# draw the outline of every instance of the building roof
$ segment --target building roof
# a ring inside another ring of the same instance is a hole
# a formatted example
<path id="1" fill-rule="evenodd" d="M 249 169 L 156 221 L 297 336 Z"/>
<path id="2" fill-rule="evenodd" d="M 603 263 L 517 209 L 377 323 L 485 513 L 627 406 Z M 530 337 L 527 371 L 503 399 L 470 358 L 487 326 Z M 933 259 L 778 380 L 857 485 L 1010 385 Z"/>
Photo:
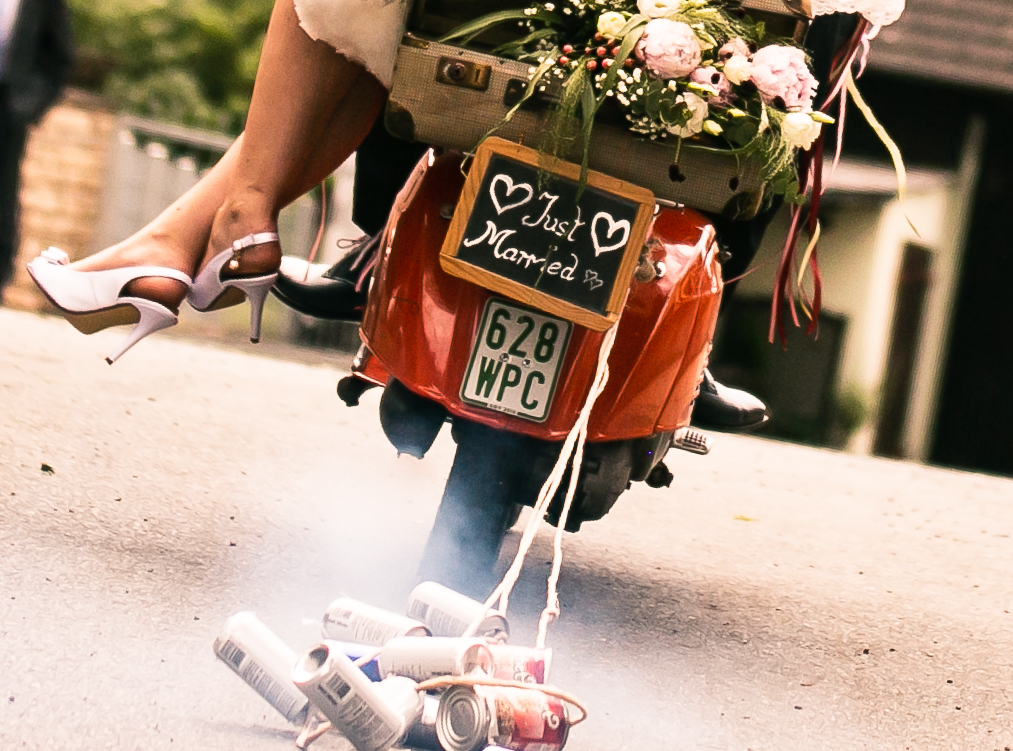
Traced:
<path id="1" fill-rule="evenodd" d="M 894 24 L 884 28 L 871 47 L 870 66 L 874 69 L 1013 93 L 1013 0 L 907 0 L 907 8 L 902 18 Z"/>

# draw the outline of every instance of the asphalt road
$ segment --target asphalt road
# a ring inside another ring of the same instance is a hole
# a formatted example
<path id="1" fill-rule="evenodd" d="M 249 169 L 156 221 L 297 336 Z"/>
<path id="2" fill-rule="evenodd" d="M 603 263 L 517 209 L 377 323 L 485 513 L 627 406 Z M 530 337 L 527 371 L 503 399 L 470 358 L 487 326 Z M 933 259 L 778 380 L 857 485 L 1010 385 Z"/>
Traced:
<path id="1" fill-rule="evenodd" d="M 350 410 L 335 398 L 336 356 L 298 352 L 301 363 L 264 356 L 256 348 L 222 349 L 163 335 L 147 340 L 111 369 L 100 359 L 119 332 L 82 337 L 64 322 L 0 309 L 0 749 L 293 749 L 294 730 L 215 658 L 210 645 L 227 616 L 251 609 L 297 650 L 313 643 L 325 604 L 342 593 L 401 610 L 453 455 L 447 430 L 424 461 L 396 457 L 378 426 L 375 391 Z M 591 718 L 571 732 L 569 751 L 676 750 L 778 751 L 943 749 L 992 751 L 1013 746 L 1013 481 L 809 449 L 755 438 L 721 437 L 709 458 L 681 455 L 669 459 L 677 478 L 669 490 L 633 489 L 607 518 L 568 538 L 561 588 L 563 618 L 550 630 L 554 682 L 590 704 Z M 548 526 L 540 535 L 511 607 L 515 642 L 531 641 L 551 552 Z M 320 750 L 348 748 L 336 735 L 319 743 Z"/>

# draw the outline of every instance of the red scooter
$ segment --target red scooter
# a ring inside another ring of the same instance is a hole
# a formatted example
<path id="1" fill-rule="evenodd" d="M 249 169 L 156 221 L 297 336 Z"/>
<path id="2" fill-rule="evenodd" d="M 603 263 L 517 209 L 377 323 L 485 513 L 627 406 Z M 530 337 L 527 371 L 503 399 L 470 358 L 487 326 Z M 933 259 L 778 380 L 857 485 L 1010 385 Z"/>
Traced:
<path id="1" fill-rule="evenodd" d="M 421 458 L 432 445 L 444 423 L 450 421 L 457 451 L 421 566 L 420 575 L 481 596 L 487 594 L 501 542 L 523 505 L 532 506 L 589 394 L 604 333 L 564 321 L 446 272 L 440 262 L 441 250 L 465 182 L 459 154 L 424 157 L 399 197 L 381 244 L 360 333 L 364 344 L 353 364 L 353 376 L 338 388 L 350 405 L 367 385 L 384 386 L 379 410 L 382 427 L 396 450 Z M 657 208 L 623 309 L 609 361 L 610 378 L 591 415 L 575 498 L 565 528 L 576 532 L 584 522 L 601 519 L 633 481 L 663 488 L 673 479 L 662 458 L 673 445 L 705 453 L 706 445 L 684 443 L 693 403 L 710 350 L 723 285 L 714 228 L 702 214 L 683 207 Z M 562 504 L 562 492 L 549 508 L 548 521 L 557 524 Z M 555 391 L 535 388 L 553 382 Z"/>

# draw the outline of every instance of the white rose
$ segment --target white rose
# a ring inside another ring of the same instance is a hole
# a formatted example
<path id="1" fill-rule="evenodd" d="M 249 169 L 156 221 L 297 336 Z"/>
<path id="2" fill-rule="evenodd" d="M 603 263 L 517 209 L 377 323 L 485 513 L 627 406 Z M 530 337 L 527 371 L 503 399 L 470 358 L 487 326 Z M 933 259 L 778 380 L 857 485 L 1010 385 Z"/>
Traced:
<path id="1" fill-rule="evenodd" d="M 709 106 L 704 99 L 690 92 L 686 92 L 675 99 L 677 104 L 684 103 L 688 108 L 691 115 L 690 120 L 683 125 L 674 125 L 667 128 L 669 132 L 681 138 L 685 138 L 693 136 L 704 130 L 704 123 L 709 114 Z"/>
<path id="2" fill-rule="evenodd" d="M 627 24 L 627 20 L 625 16 L 618 12 L 611 11 L 603 14 L 598 18 L 597 31 L 604 37 L 612 39 L 616 39 L 623 28 Z"/>
<path id="3" fill-rule="evenodd" d="M 783 136 L 791 146 L 808 150 L 819 136 L 821 132 L 822 125 L 811 117 L 810 113 L 800 112 L 786 114 L 782 129 Z"/>
<path id="4" fill-rule="evenodd" d="M 732 84 L 739 85 L 748 80 L 751 74 L 751 63 L 747 57 L 740 55 L 734 55 L 725 62 L 723 70 L 725 76 Z"/>
<path id="5" fill-rule="evenodd" d="M 638 0 L 637 5 L 641 14 L 650 18 L 658 18 L 666 16 L 669 14 L 681 11 L 684 5 L 684 0 Z"/>

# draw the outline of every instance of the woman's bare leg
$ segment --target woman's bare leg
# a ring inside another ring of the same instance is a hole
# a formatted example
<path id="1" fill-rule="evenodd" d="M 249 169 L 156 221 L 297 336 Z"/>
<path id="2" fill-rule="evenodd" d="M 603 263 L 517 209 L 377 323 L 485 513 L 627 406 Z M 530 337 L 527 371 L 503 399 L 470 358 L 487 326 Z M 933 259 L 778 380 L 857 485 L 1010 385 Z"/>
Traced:
<path id="1" fill-rule="evenodd" d="M 229 204 L 218 223 L 223 237 L 237 237 L 274 226 L 278 211 L 332 173 L 361 143 L 382 105 L 385 94 L 383 87 L 360 67 L 339 56 L 328 45 L 310 40 L 299 28 L 291 0 L 278 0 L 266 39 L 246 133 L 241 136 L 202 180 L 135 235 L 74 265 L 81 271 L 140 265 L 166 266 L 193 275 L 209 247 L 212 227 L 219 208 L 229 199 Z M 260 261 L 265 267 L 275 265 L 278 252 L 275 247 Z M 242 272 L 258 260 L 245 252 Z M 227 245 L 231 240 L 210 243 L 210 251 Z M 143 294 L 141 279 L 131 293 Z M 245 147 L 252 134 L 253 146 Z"/>
<path id="2" fill-rule="evenodd" d="M 275 228 L 279 209 L 299 186 L 292 183 L 316 166 L 320 180 L 358 147 L 374 120 L 385 94 L 381 85 L 360 66 L 335 53 L 334 49 L 323 42 L 311 41 L 300 27 L 292 0 L 280 0 L 275 5 L 259 67 L 245 133 L 227 194 L 212 223 L 208 252 L 210 257 L 245 235 Z M 276 270 L 282 253 L 276 243 L 244 250 L 237 274 L 263 273 Z M 326 155 L 316 153 L 326 138 Z"/>
<path id="3" fill-rule="evenodd" d="M 243 138 L 242 134 L 215 165 L 190 189 L 141 230 L 124 240 L 74 264 L 75 269 L 87 271 L 142 265 L 162 266 L 176 269 L 191 275 L 203 256 L 215 211 L 224 199 Z"/>

